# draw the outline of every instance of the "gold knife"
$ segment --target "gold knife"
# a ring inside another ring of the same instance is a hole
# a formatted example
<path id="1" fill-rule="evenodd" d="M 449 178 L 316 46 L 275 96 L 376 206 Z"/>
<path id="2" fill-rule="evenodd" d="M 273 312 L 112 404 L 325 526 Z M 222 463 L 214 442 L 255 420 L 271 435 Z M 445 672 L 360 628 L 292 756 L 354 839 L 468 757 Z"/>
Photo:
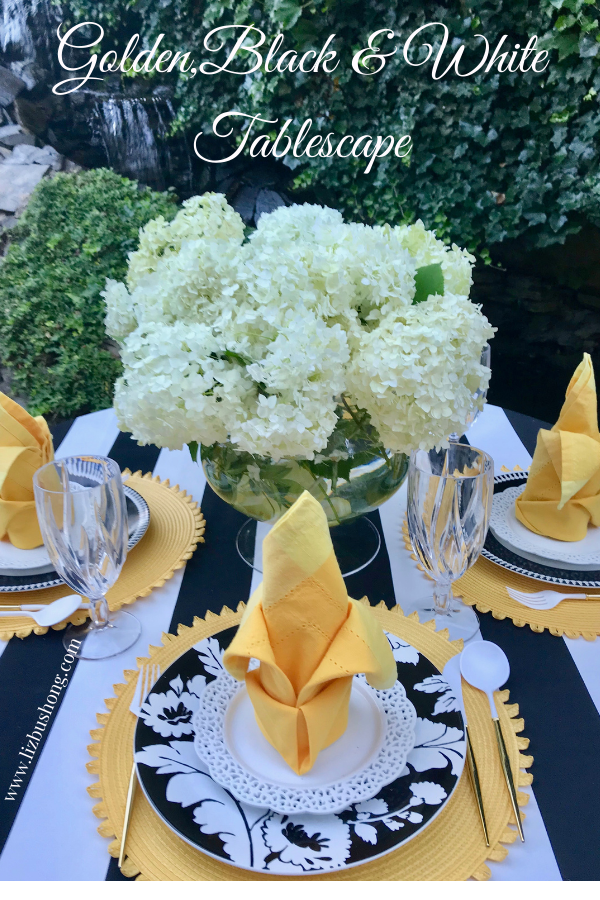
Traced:
<path id="1" fill-rule="evenodd" d="M 444 668 L 442 677 L 446 680 L 452 690 L 462 715 L 465 728 L 466 742 L 466 760 L 469 772 L 471 784 L 475 795 L 486 846 L 490 846 L 489 837 L 476 758 L 470 737 L 462 687 L 462 678 L 460 668 L 460 653 L 448 660 Z"/>
<path id="2" fill-rule="evenodd" d="M 493 721 L 496 735 L 500 759 L 514 814 L 520 838 L 523 843 L 525 841 L 521 820 L 516 792 L 511 767 L 502 732 L 498 717 L 493 717 Z"/>
<path id="3" fill-rule="evenodd" d="M 126 803 L 122 837 L 118 863 L 119 868 L 122 868 L 125 855 L 125 849 L 130 817 L 137 786 L 137 777 L 135 763 L 133 761 L 130 777 Z"/>
<path id="4" fill-rule="evenodd" d="M 153 686 L 161 675 L 161 670 L 159 664 L 144 664 L 140 669 L 133 698 L 130 705 L 130 710 L 137 719 L 148 694 Z M 127 795 L 120 849 L 118 861 L 119 868 L 121 868 L 125 857 L 126 842 L 137 785 L 137 778 L 135 758 L 132 764 Z"/>
<path id="5" fill-rule="evenodd" d="M 465 724 L 467 743 L 467 759 L 470 777 L 476 799 L 481 822 L 485 839 L 486 846 L 490 848 L 490 843 L 485 814 L 477 764 L 472 745 L 469 732 L 468 725 Z"/>

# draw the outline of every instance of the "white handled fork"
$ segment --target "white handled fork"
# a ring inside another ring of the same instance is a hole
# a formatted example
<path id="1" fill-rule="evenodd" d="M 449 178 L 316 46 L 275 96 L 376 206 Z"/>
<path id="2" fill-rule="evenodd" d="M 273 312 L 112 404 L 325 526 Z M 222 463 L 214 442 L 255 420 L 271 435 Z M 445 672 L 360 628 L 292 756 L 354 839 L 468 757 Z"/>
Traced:
<path id="1" fill-rule="evenodd" d="M 506 589 L 511 598 L 523 605 L 533 609 L 548 610 L 555 607 L 564 600 L 573 600 L 600 599 L 600 594 L 595 596 L 580 593 L 576 594 L 568 594 L 562 593 L 552 590 L 545 590 L 529 593 L 520 591 L 507 587 Z"/>

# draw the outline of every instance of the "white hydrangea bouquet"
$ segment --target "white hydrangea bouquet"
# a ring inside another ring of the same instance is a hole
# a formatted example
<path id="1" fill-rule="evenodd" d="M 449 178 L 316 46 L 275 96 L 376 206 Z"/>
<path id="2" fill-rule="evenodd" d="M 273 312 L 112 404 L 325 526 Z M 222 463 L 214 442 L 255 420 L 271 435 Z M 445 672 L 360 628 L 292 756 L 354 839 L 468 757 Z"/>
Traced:
<path id="1" fill-rule="evenodd" d="M 109 280 L 105 289 L 107 331 L 120 345 L 125 374 L 116 384 L 115 405 L 120 424 L 140 442 L 176 449 L 188 444 L 194 455 L 199 447 L 208 481 L 223 498 L 256 519 L 275 519 L 306 487 L 321 500 L 332 523 L 355 517 L 380 504 L 397 489 L 406 472 L 406 453 L 443 444 L 451 432 L 461 432 L 477 391 L 486 389 L 491 371 L 480 363 L 482 348 L 495 331 L 469 297 L 473 257 L 456 246 L 447 247 L 421 224 L 395 227 L 345 223 L 339 211 L 312 205 L 281 207 L 262 218 L 246 240 L 243 221 L 219 193 L 190 198 L 169 224 L 160 216 L 141 230 L 139 249 L 130 255 L 126 284 Z"/>

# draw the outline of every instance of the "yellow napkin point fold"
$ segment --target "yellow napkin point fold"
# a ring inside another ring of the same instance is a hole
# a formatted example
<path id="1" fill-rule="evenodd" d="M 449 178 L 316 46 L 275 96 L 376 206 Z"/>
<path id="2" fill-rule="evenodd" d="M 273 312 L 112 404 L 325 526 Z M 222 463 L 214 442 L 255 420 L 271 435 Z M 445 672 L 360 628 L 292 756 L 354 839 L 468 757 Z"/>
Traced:
<path id="1" fill-rule="evenodd" d="M 540 429 L 528 479 L 525 489 L 514 505 L 516 516 L 525 526 L 536 533 L 564 541 L 577 541 L 584 538 L 589 524 L 600 526 L 600 434 L 598 429 L 597 398 L 592 362 L 589 354 L 585 353 L 568 386 L 564 403 L 558 420 L 551 430 Z"/>
<path id="2" fill-rule="evenodd" d="M 43 417 L 33 417 L 16 402 L 0 392 L 0 539 L 7 539 L 20 549 L 31 549 L 43 543 L 38 523 L 33 490 L 33 476 L 36 470 L 53 459 L 52 437 Z"/>
<path id="3" fill-rule="evenodd" d="M 346 729 L 353 674 L 364 673 L 372 687 L 385 690 L 394 684 L 398 673 L 389 642 L 368 608 L 349 598 L 335 556 L 325 513 L 319 503 L 306 491 L 275 525 L 263 542 L 264 581 L 252 596 L 237 633 L 224 655 L 224 666 L 236 679 L 245 680 L 260 730 L 296 773 L 304 774 L 312 768 L 320 751 L 338 739 Z M 247 672 L 251 658 L 260 660 L 260 668 Z"/>

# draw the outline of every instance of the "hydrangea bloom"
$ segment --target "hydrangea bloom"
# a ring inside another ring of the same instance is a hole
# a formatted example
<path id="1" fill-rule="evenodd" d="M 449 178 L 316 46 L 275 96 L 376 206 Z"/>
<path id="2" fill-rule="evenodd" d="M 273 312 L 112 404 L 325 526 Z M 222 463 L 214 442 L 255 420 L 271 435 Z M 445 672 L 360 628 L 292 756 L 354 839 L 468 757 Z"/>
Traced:
<path id="1" fill-rule="evenodd" d="M 490 371 L 479 364 L 482 347 L 494 332 L 479 308 L 468 300 L 474 258 L 456 246 L 449 248 L 421 225 L 372 227 L 344 223 L 340 212 L 313 205 L 282 207 L 260 218 L 257 228 L 245 243 L 243 222 L 219 193 L 190 198 L 170 224 L 158 217 L 141 231 L 139 249 L 131 255 L 126 285 L 110 280 L 105 288 L 107 331 L 120 343 L 125 373 L 116 386 L 115 406 L 121 424 L 140 441 L 174 449 L 193 441 L 207 445 L 224 441 L 259 456 L 312 458 L 325 448 L 336 423 L 336 410 L 341 396 L 368 413 L 384 444 L 395 451 L 438 445 L 465 422 L 475 390 L 486 387 Z M 416 269 L 439 262 L 444 276 L 444 294 L 414 305 Z"/>
<path id="2" fill-rule="evenodd" d="M 130 289 L 135 288 L 142 277 L 156 269 L 158 260 L 178 254 L 185 242 L 203 239 L 207 241 L 224 241 L 241 244 L 244 237 L 244 226 L 241 217 L 230 207 L 222 194 L 210 193 L 193 197 L 184 202 L 182 208 L 171 222 L 166 223 L 162 215 L 151 221 L 140 231 L 140 241 L 138 250 L 130 254 L 127 282 Z"/>

